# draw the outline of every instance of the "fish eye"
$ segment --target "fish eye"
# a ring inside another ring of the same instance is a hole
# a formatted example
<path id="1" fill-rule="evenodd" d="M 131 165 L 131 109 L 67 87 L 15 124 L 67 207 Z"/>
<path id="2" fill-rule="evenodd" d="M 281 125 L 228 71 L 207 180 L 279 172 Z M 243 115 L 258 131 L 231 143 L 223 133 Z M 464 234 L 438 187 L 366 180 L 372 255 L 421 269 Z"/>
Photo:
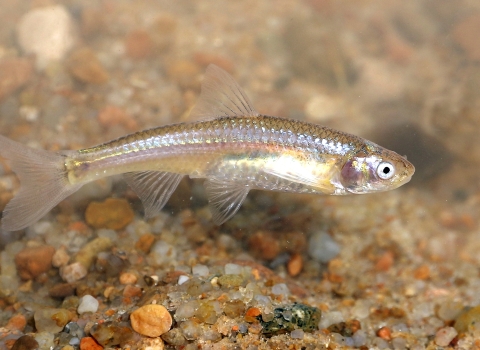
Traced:
<path id="1" fill-rule="evenodd" d="M 382 179 L 387 180 L 391 178 L 392 178 L 395 173 L 395 168 L 392 163 L 386 162 L 381 162 L 378 166 L 376 171 L 378 176 Z"/>

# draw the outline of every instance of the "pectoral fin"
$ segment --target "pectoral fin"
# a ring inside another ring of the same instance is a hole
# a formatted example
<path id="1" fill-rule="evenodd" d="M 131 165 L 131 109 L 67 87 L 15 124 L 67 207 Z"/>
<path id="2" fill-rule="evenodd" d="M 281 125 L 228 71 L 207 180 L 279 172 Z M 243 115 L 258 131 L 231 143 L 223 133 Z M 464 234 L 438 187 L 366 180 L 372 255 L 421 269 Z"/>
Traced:
<path id="1" fill-rule="evenodd" d="M 158 214 L 164 206 L 182 179 L 183 175 L 168 172 L 152 171 L 145 171 L 143 172 L 133 172 L 124 174 L 124 178 L 128 184 L 140 198 L 144 206 L 145 212 L 145 216 L 148 218 L 152 217 Z"/>
<path id="2" fill-rule="evenodd" d="M 206 190 L 213 221 L 218 225 L 222 224 L 233 216 L 238 210 L 248 194 L 250 188 L 243 184 L 233 183 L 235 182 L 220 181 L 213 179 L 207 179 L 204 183 Z"/>

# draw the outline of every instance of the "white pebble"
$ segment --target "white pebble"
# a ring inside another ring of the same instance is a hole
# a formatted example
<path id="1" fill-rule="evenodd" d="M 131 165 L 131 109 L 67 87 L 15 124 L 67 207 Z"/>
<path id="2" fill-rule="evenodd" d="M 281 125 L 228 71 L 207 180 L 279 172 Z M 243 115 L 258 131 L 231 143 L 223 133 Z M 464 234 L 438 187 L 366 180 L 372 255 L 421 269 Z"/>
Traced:
<path id="1" fill-rule="evenodd" d="M 287 295 L 290 293 L 289 289 L 285 283 L 280 283 L 272 286 L 272 293 L 275 295 Z"/>
<path id="2" fill-rule="evenodd" d="M 301 329 L 295 329 L 297 330 L 293 330 L 290 334 L 291 338 L 296 339 L 303 339 L 304 337 L 304 331 Z"/>
<path id="3" fill-rule="evenodd" d="M 188 276 L 184 275 L 180 275 L 178 279 L 178 285 L 181 285 L 188 281 L 190 278 Z"/>
<path id="4" fill-rule="evenodd" d="M 309 240 L 308 252 L 312 259 L 323 263 L 327 263 L 338 255 L 340 251 L 340 246 L 334 241 L 330 235 L 323 231 L 319 231 L 311 236 Z"/>
<path id="5" fill-rule="evenodd" d="M 367 336 L 364 330 L 359 330 L 353 334 L 352 338 L 354 342 L 354 346 L 358 347 L 362 346 L 366 344 Z"/>
<path id="6" fill-rule="evenodd" d="M 321 320 L 319 324 L 319 328 L 321 329 L 325 329 L 329 327 L 330 325 L 345 321 L 342 313 L 338 311 L 332 311 L 330 312 L 326 312 L 322 313 Z"/>
<path id="7" fill-rule="evenodd" d="M 154 265 L 160 265 L 174 261 L 176 260 L 177 252 L 174 246 L 162 240 L 159 240 L 154 243 L 151 249 L 149 256 L 149 264 Z"/>
<path id="8" fill-rule="evenodd" d="M 88 312 L 96 312 L 98 309 L 99 303 L 97 299 L 92 296 L 87 294 L 81 298 L 77 311 L 80 315 L 81 314 Z"/>
<path id="9" fill-rule="evenodd" d="M 28 12 L 21 18 L 17 27 L 17 35 L 19 43 L 24 52 L 28 54 L 36 54 L 37 63 L 37 67 L 41 69 L 45 68 L 50 61 L 60 61 L 74 45 L 77 38 L 73 21 L 70 14 L 63 6 L 55 5 L 33 9 Z"/>
<path id="10" fill-rule="evenodd" d="M 452 327 L 445 327 L 438 330 L 435 336 L 435 343 L 439 346 L 445 347 L 449 345 L 452 340 L 458 335 L 458 332 Z"/>
<path id="11" fill-rule="evenodd" d="M 72 283 L 81 279 L 87 275 L 87 270 L 81 263 L 77 262 L 75 262 L 60 269 L 60 275 L 65 282 Z"/>
<path id="12" fill-rule="evenodd" d="M 242 273 L 243 268 L 240 265 L 231 263 L 227 263 L 224 268 L 225 270 L 225 274 L 230 274 L 241 275 Z"/>
<path id="13" fill-rule="evenodd" d="M 199 264 L 192 266 L 192 272 L 194 276 L 207 277 L 209 274 L 209 268 L 205 265 Z"/>

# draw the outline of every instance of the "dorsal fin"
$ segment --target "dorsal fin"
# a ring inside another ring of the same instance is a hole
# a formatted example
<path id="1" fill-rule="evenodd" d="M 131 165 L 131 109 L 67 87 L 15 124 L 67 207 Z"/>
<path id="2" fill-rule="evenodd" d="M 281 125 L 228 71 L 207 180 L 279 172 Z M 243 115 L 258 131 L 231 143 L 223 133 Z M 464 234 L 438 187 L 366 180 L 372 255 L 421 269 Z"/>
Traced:
<path id="1" fill-rule="evenodd" d="M 255 116 L 259 114 L 242 88 L 238 84 L 231 75 L 216 65 L 210 64 L 207 68 L 201 89 L 201 94 L 195 106 L 192 110 L 189 118 L 192 120 L 202 120 L 228 116 L 232 117 L 241 116 Z"/>

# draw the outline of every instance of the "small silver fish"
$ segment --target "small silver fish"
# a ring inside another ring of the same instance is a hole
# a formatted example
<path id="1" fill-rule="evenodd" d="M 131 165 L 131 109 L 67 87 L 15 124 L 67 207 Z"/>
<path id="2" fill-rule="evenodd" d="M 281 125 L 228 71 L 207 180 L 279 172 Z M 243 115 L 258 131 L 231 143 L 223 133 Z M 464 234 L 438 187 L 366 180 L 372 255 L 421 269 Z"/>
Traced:
<path id="1" fill-rule="evenodd" d="M 230 75 L 212 64 L 207 69 L 198 102 L 190 114 L 201 121 L 170 125 L 139 132 L 93 147 L 76 151 L 51 152 L 27 147 L 0 135 L 0 155 L 8 159 L 21 184 L 19 191 L 3 211 L 2 228 L 8 231 L 20 230 L 36 222 L 61 201 L 87 183 L 108 176 L 121 174 L 143 202 L 146 217 L 151 217 L 159 213 L 183 177 L 188 174 L 191 178 L 206 178 L 205 185 L 213 220 L 217 224 L 222 224 L 236 213 L 250 190 L 257 189 L 301 193 L 339 195 L 367 193 L 394 189 L 408 182 L 414 172 L 414 166 L 403 157 L 362 138 L 315 124 L 294 120 L 261 115 L 255 109 L 243 90 Z"/>

